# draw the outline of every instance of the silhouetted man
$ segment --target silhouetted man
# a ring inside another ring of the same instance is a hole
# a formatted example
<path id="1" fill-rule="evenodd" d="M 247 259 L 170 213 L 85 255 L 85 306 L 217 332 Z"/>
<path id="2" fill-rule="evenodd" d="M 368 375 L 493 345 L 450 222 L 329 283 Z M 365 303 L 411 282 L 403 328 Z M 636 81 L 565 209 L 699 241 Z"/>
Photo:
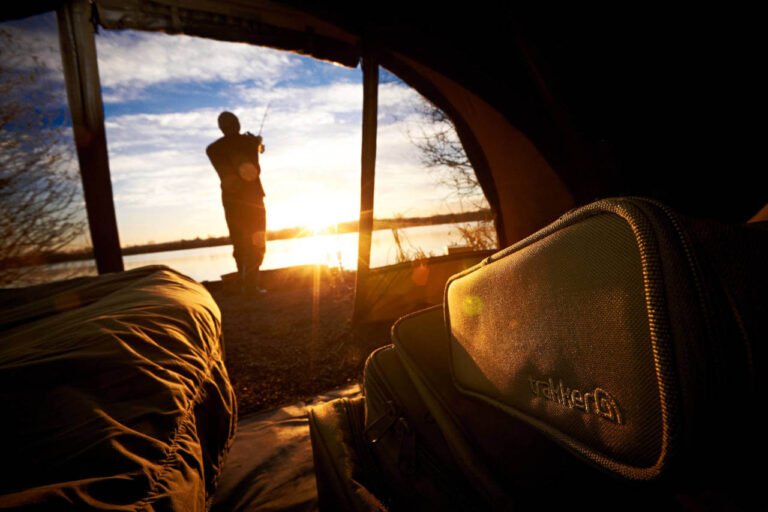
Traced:
<path id="1" fill-rule="evenodd" d="M 240 134 L 240 124 L 238 119 L 233 113 L 225 111 L 218 116 L 218 124 L 224 136 L 208 146 L 206 152 L 221 181 L 222 201 L 231 240 L 234 248 L 233 255 L 236 262 L 243 290 L 249 294 L 265 292 L 258 285 L 258 273 L 264 257 L 266 245 L 266 216 L 264 202 L 264 192 L 260 179 L 259 154 L 264 151 L 261 136 L 255 136 L 249 133 Z"/>

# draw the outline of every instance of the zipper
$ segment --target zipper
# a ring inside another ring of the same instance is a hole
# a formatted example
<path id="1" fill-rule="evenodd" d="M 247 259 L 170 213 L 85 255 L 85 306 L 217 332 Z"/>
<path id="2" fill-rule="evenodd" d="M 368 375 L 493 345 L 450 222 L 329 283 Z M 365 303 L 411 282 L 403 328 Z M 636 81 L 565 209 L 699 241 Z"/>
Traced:
<path id="1" fill-rule="evenodd" d="M 718 382 L 723 371 L 719 365 L 710 363 L 717 361 L 727 360 L 725 344 L 716 342 L 720 332 L 715 330 L 713 325 L 714 307 L 708 293 L 705 293 L 705 283 L 702 277 L 704 273 L 689 240 L 688 236 L 682 227 L 676 214 L 665 205 L 657 201 L 648 199 L 644 201 L 652 204 L 662 211 L 670 222 L 682 248 L 683 255 L 693 282 L 704 325 L 704 343 L 688 343 L 686 348 L 699 352 L 700 359 L 705 362 L 704 373 L 706 382 Z M 704 401 L 709 402 L 719 401 L 721 398 L 717 396 L 710 386 L 705 386 Z M 700 415 L 700 411 L 694 411 L 694 415 Z M 678 366 L 682 363 L 678 362 Z"/>
<path id="2" fill-rule="evenodd" d="M 699 267 L 687 237 L 680 224 L 676 214 L 665 205 L 654 200 L 645 200 L 660 209 L 666 216 L 673 226 L 682 247 L 686 262 L 688 265 L 692 277 L 704 318 L 704 321 L 708 332 L 713 333 L 709 311 L 710 309 L 704 298 L 705 296 L 700 276 Z"/>
<path id="3" fill-rule="evenodd" d="M 707 362 L 718 360 L 720 355 L 717 349 L 711 341 L 714 331 L 712 327 L 710 315 L 711 308 L 706 300 L 700 274 L 699 266 L 687 237 L 679 222 L 677 215 L 665 205 L 652 199 L 639 199 L 633 198 L 632 203 L 642 207 L 642 203 L 649 203 L 660 210 L 671 224 L 676 237 L 680 244 L 685 262 L 691 275 L 703 320 L 708 343 L 704 344 L 707 353 L 703 355 L 703 360 Z M 671 334 L 671 325 L 664 325 L 662 333 L 669 338 Z M 672 363 L 671 353 L 666 355 L 670 363 Z M 667 316 L 667 323 L 671 320 Z"/>
<path id="4" fill-rule="evenodd" d="M 397 460 L 398 469 L 403 473 L 409 475 L 415 473 L 416 467 L 415 451 L 416 447 L 416 435 L 405 417 L 401 408 L 395 405 L 394 399 L 398 398 L 386 381 L 375 357 L 377 351 L 372 354 L 367 365 L 367 373 L 371 378 L 366 380 L 365 385 L 379 400 L 385 404 L 385 411 L 364 430 L 365 438 L 371 445 L 375 445 L 386 435 L 391 432 L 398 438 Z"/>
<path id="5" fill-rule="evenodd" d="M 398 456 L 398 466 L 405 474 L 414 474 L 416 467 L 416 434 L 409 424 L 401 408 L 395 405 L 395 401 L 399 398 L 387 383 L 375 358 L 376 352 L 369 358 L 368 371 L 371 378 L 366 381 L 366 387 L 370 388 L 386 405 L 386 411 L 366 428 L 366 438 L 372 444 L 378 443 L 391 430 L 399 441 Z"/>
<path id="6" fill-rule="evenodd" d="M 398 441 L 397 467 L 403 476 L 414 476 L 418 479 L 417 471 L 421 466 L 427 474 L 433 475 L 444 493 L 452 496 L 450 501 L 462 510 L 472 510 L 472 505 L 465 495 L 457 489 L 463 486 L 451 472 L 447 472 L 436 456 L 421 442 L 417 438 L 417 434 L 406 418 L 402 409 L 395 404 L 398 397 L 383 377 L 384 373 L 374 357 L 378 350 L 369 356 L 365 374 L 371 376 L 364 383 L 364 388 L 380 402 L 386 404 L 386 410 L 365 429 L 365 437 L 373 447 L 385 436 L 391 433 Z M 391 347 L 385 347 L 379 350 L 384 350 Z"/>

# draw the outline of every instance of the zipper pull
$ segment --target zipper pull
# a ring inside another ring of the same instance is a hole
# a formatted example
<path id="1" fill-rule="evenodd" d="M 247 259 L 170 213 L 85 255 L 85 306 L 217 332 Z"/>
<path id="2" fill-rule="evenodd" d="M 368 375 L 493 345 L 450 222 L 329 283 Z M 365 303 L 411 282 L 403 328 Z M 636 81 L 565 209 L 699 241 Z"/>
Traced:
<path id="1" fill-rule="evenodd" d="M 395 431 L 400 443 L 398 457 L 398 466 L 403 473 L 407 475 L 412 475 L 416 469 L 416 437 L 415 433 L 410 427 L 404 417 L 399 417 L 397 423 Z"/>
<path id="2" fill-rule="evenodd" d="M 387 401 L 387 410 L 382 415 L 372 422 L 369 426 L 365 428 L 364 433 L 366 440 L 372 444 L 376 444 L 392 427 L 398 420 L 399 416 L 395 407 L 391 401 Z"/>

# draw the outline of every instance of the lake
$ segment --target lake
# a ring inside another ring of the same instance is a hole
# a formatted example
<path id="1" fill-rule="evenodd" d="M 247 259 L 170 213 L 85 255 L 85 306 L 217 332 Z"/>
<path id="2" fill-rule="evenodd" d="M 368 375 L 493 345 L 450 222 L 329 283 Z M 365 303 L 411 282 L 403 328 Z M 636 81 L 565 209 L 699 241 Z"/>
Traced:
<path id="1" fill-rule="evenodd" d="M 263 270 L 310 264 L 323 264 L 351 270 L 356 269 L 358 237 L 356 233 L 327 234 L 291 239 L 268 241 L 266 255 L 262 266 Z M 162 264 L 173 268 L 199 281 L 212 281 L 220 279 L 221 275 L 236 271 L 231 245 L 124 256 L 124 263 L 126 270 L 148 265 Z M 403 228 L 399 230 L 402 249 L 412 258 L 419 250 L 430 256 L 447 255 L 448 246 L 463 244 L 456 224 L 438 225 Z M 96 274 L 93 260 L 63 263 L 35 267 L 19 286 L 85 275 Z M 378 230 L 373 232 L 371 255 L 371 267 L 379 267 L 398 263 L 398 252 L 392 230 Z"/>

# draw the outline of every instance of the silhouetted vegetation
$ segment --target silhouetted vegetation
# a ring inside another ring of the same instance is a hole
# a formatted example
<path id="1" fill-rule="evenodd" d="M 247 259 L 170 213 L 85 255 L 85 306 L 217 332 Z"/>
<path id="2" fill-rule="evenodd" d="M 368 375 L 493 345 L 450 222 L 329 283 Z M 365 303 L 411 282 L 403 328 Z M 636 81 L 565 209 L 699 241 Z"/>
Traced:
<path id="1" fill-rule="evenodd" d="M 409 137 L 412 143 L 418 148 L 422 165 L 437 173 L 441 182 L 449 187 L 462 204 L 469 201 L 469 209 L 475 209 L 482 208 L 481 202 L 484 198 L 473 168 L 457 135 L 454 125 L 445 113 L 427 100 L 422 100 L 413 107 L 421 121 L 415 128 L 409 131 Z"/>
<path id="2" fill-rule="evenodd" d="M 46 48 L 43 55 L 38 54 L 41 50 L 31 50 L 10 31 L 0 27 L 0 285 L 10 284 L 24 276 L 32 265 L 49 262 L 52 255 L 70 246 L 82 236 L 86 228 L 78 171 L 74 159 L 62 86 L 52 80 L 50 67 L 43 60 L 49 53 L 58 57 L 58 49 Z"/>
<path id="3" fill-rule="evenodd" d="M 415 104 L 414 109 L 420 121 L 415 128 L 409 129 L 409 138 L 419 151 L 421 162 L 424 166 L 436 173 L 441 183 L 453 191 L 452 197 L 458 200 L 462 211 L 469 210 L 475 211 L 487 208 L 487 204 L 473 167 L 466 154 L 452 122 L 442 110 L 425 99 Z M 493 249 L 499 247 L 492 216 L 477 223 L 460 225 L 458 229 L 465 244 L 475 250 Z"/>

